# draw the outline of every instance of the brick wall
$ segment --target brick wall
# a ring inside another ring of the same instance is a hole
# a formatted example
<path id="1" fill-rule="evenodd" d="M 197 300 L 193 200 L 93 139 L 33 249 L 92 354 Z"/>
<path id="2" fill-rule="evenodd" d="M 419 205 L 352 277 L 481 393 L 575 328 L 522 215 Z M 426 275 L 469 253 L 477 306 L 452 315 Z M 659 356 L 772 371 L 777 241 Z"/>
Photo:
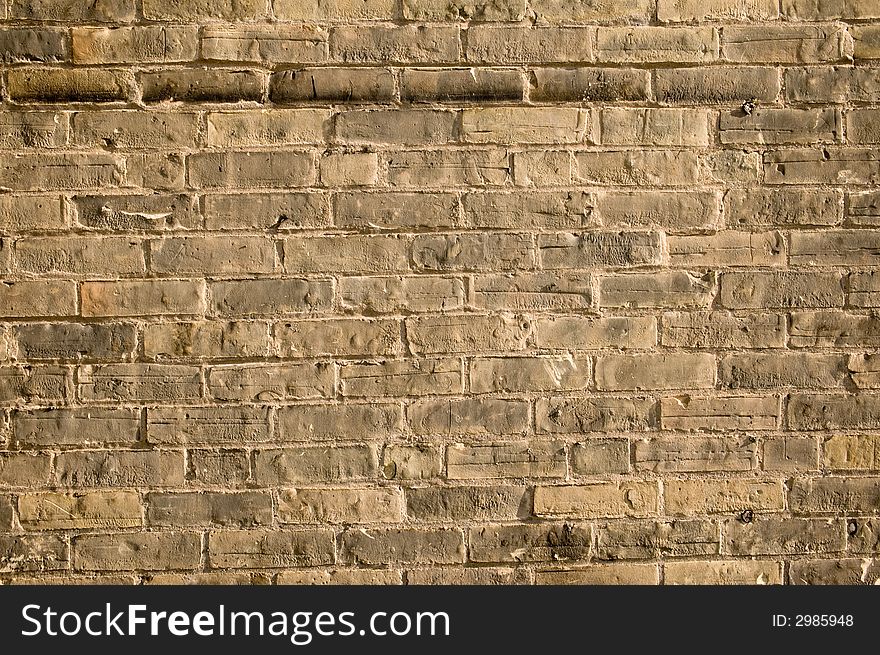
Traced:
<path id="1" fill-rule="evenodd" d="M 0 582 L 442 583 L 874 583 L 880 570 L 880 247 L 880 1 L 866 0 L 6 0 L 0 3 L 2 94 L 0 130 Z"/>

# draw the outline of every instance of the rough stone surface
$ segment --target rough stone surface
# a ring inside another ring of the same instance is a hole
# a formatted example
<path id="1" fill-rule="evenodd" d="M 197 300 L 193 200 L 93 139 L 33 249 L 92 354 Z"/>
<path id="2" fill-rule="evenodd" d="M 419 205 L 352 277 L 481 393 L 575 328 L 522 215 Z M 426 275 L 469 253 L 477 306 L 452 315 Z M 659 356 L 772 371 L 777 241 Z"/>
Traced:
<path id="1" fill-rule="evenodd" d="M 0 0 L 0 584 L 873 584 L 880 578 L 880 5 L 873 0 Z"/>

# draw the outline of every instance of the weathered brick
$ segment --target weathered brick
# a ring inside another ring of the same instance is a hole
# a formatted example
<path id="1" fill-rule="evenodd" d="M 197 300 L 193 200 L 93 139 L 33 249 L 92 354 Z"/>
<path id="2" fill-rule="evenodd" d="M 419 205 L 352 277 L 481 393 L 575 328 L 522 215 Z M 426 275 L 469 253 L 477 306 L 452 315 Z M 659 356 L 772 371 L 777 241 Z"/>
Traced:
<path id="1" fill-rule="evenodd" d="M 178 358 L 239 357 L 252 357 L 267 356 L 269 349 L 269 329 L 267 323 L 247 322 L 185 322 L 146 325 L 144 329 L 144 356 L 157 359 Z"/>
<path id="2" fill-rule="evenodd" d="M 460 352 L 478 352 L 500 350 L 516 351 L 524 349 L 532 327 L 531 323 L 525 318 L 499 314 L 482 316 L 478 315 L 445 316 L 406 319 L 406 331 L 408 344 L 413 353 L 421 355 L 435 353 Z"/>
<path id="3" fill-rule="evenodd" d="M 735 21 L 752 21 L 771 20 L 779 17 L 779 6 L 777 0 L 747 0 L 743 2 L 733 2 L 729 0 L 658 0 L 657 12 L 659 20 L 666 22 L 681 22 L 714 20 Z"/>
<path id="4" fill-rule="evenodd" d="M 125 159 L 115 154 L 18 154 L 7 158 L 0 164 L 0 184 L 16 190 L 28 191 L 69 189 L 76 190 L 123 186 L 126 173 Z"/>
<path id="5" fill-rule="evenodd" d="M 324 364 L 284 364 L 245 366 L 238 364 L 211 367 L 208 376 L 208 391 L 216 400 L 253 402 L 282 401 L 293 399 L 327 397 L 333 395 L 334 385 L 334 373 L 331 366 Z"/>
<path id="6" fill-rule="evenodd" d="M 849 27 L 854 43 L 854 57 L 856 60 L 861 59 L 876 59 L 880 58 L 880 26 L 872 25 L 854 25 Z"/>
<path id="7" fill-rule="evenodd" d="M 786 320 L 784 315 L 771 314 L 740 316 L 725 312 L 714 311 L 710 312 L 668 312 L 663 314 L 662 321 L 663 328 L 662 337 L 662 345 L 671 346 L 707 348 L 778 348 L 785 347 Z"/>
<path id="8" fill-rule="evenodd" d="M 128 100 L 134 94 L 134 78 L 130 72 L 110 69 L 12 69 L 7 74 L 7 92 L 12 99 L 21 102 L 108 102 Z"/>
<path id="9" fill-rule="evenodd" d="M 66 236 L 23 239 L 15 243 L 15 264 L 17 269 L 25 273 L 49 276 L 64 275 L 80 276 L 85 275 L 100 277 L 111 275 L 126 275 L 141 274 L 145 272 L 145 264 L 143 244 L 139 239 L 124 237 L 78 237 Z"/>
<path id="10" fill-rule="evenodd" d="M 60 197 L 56 196 L 16 196 L 0 196 L 0 230 L 7 232 L 25 232 L 33 230 L 56 230 L 65 227 L 65 219 Z"/>
<path id="11" fill-rule="evenodd" d="M 480 393 L 536 391 L 575 391 L 587 388 L 591 381 L 591 363 L 588 358 L 554 357 L 528 358 L 522 357 L 472 359 L 470 369 L 470 389 L 472 393 Z"/>
<path id="12" fill-rule="evenodd" d="M 591 115 L 585 111 L 573 108 L 523 107 L 499 107 L 491 108 L 465 109 L 462 113 L 461 126 L 461 139 L 470 143 L 513 143 L 520 144 L 543 143 L 581 143 L 590 129 Z"/>
<path id="13" fill-rule="evenodd" d="M 592 554 L 593 530 L 591 524 L 579 523 L 543 523 L 543 524 L 497 525 L 469 528 L 469 551 L 470 559 L 475 562 L 529 562 L 583 560 L 588 560 Z"/>
<path id="14" fill-rule="evenodd" d="M 792 429 L 805 430 L 829 430 L 859 428 L 873 429 L 880 424 L 880 396 L 872 395 L 824 395 L 798 394 L 790 398 L 788 412 L 789 425 Z"/>
<path id="15" fill-rule="evenodd" d="M 340 548 L 340 560 L 345 563 L 372 566 L 390 563 L 415 564 L 448 564 L 464 562 L 465 556 L 465 545 L 461 530 L 441 528 L 389 528 L 385 529 L 358 530 L 347 531 L 342 534 Z"/>
<path id="16" fill-rule="evenodd" d="M 269 568 L 280 568 L 298 566 L 319 566 L 333 563 L 335 559 L 332 530 L 316 530 L 299 531 L 233 530 L 212 533 L 208 541 L 208 556 L 213 566 L 222 567 Z"/>
<path id="17" fill-rule="evenodd" d="M 654 92 L 658 100 L 666 103 L 739 104 L 751 98 L 761 101 L 771 103 L 775 102 L 781 88 L 779 75 L 776 69 L 756 67 L 726 67 L 722 68 L 697 68 L 661 69 L 656 71 Z"/>
<path id="18" fill-rule="evenodd" d="M 382 457 L 382 477 L 391 480 L 418 480 L 436 478 L 440 477 L 443 471 L 442 450 L 440 446 L 428 444 L 415 444 L 413 445 L 390 445 L 385 447 Z"/>
<path id="19" fill-rule="evenodd" d="M 211 194 L 204 197 L 205 225 L 206 229 L 275 229 L 282 231 L 330 226 L 329 205 L 328 199 L 321 193 L 311 193 L 287 192 L 280 193 Z"/>
<path id="20" fill-rule="evenodd" d="M 250 466 L 250 454 L 246 451 L 232 451 L 188 450 L 188 477 L 193 483 L 228 488 L 240 488 L 249 486 Z"/>
<path id="21" fill-rule="evenodd" d="M 591 350 L 605 348 L 650 348 L 657 344 L 657 325 L 654 317 L 616 317 L 598 318 L 560 317 L 549 319 L 538 319 L 535 328 L 535 341 L 537 346 L 542 348 L 575 349 Z"/>
<path id="22" fill-rule="evenodd" d="M 377 455 L 374 447 L 365 445 L 350 445 L 335 447 L 306 447 L 260 451 L 255 454 L 254 471 L 255 479 L 260 484 L 303 484 L 333 482 L 367 481 L 376 479 L 378 471 Z"/>
<path id="23" fill-rule="evenodd" d="M 880 505 L 880 478 L 856 477 L 836 478 L 827 477 L 821 478 L 796 479 L 792 482 L 789 499 L 791 510 L 796 513 L 855 512 L 875 513 Z"/>
<path id="24" fill-rule="evenodd" d="M 657 565 L 649 564 L 614 563 L 615 564 L 596 565 L 580 568 L 560 570 L 537 571 L 535 584 L 541 585 L 659 585 L 659 570 Z"/>
<path id="25" fill-rule="evenodd" d="M 49 482 L 50 468 L 50 458 L 46 455 L 37 455 L 21 453 L 0 453 L 0 485 L 4 488 L 26 488 L 38 485 L 42 486 Z"/>
<path id="26" fill-rule="evenodd" d="M 654 0 L 619 0 L 610 4 L 585 3 L 578 0 L 530 0 L 530 5 L 540 22 L 559 23 L 575 22 L 580 23 L 623 21 L 628 22 L 646 22 L 654 15 Z"/>
<path id="27" fill-rule="evenodd" d="M 204 274 L 211 275 L 248 274 L 273 273 L 275 268 L 275 249 L 273 241 L 259 236 L 239 236 L 233 237 L 218 236 L 202 237 L 184 237 L 157 239 L 149 242 L 151 270 L 156 273 L 168 275 Z"/>
<path id="28" fill-rule="evenodd" d="M 722 385 L 734 388 L 774 388 L 786 386 L 792 386 L 800 388 L 830 388 L 839 387 L 847 374 L 846 359 L 838 355 L 824 355 L 808 353 L 768 353 L 727 355 L 721 359 L 719 374 Z"/>
<path id="29" fill-rule="evenodd" d="M 391 488 L 383 489 L 301 489 L 283 490 L 279 493 L 278 516 L 280 523 L 313 524 L 400 522 L 402 516 L 403 498 L 400 490 Z"/>
<path id="30" fill-rule="evenodd" d="M 0 404 L 27 403 L 45 403 L 49 401 L 59 401 L 71 395 L 69 388 L 69 372 L 66 368 L 34 366 L 6 366 L 0 367 Z"/>
<path id="31" fill-rule="evenodd" d="M 880 95 L 880 70 L 873 68 L 857 68 L 841 66 L 814 66 L 803 68 L 790 68 L 785 71 L 785 89 L 786 99 L 793 102 L 802 102 L 818 104 L 855 102 L 876 102 Z"/>
<path id="32" fill-rule="evenodd" d="M 732 479 L 728 480 L 664 480 L 664 508 L 667 513 L 684 515 L 740 512 L 746 510 L 763 512 L 782 511 L 784 507 L 784 495 L 782 483 L 778 481 L 759 481 Z"/>
<path id="33" fill-rule="evenodd" d="M 880 233 L 863 230 L 831 230 L 814 233 L 804 233 L 796 232 L 791 235 L 790 252 L 790 261 L 793 265 L 822 266 L 845 265 L 854 266 L 874 264 Z"/>
<path id="34" fill-rule="evenodd" d="M 13 501 L 11 498 L 4 496 L 0 496 L 0 530 L 7 532 L 12 531 L 13 521 Z"/>
<path id="35" fill-rule="evenodd" d="M 23 528 L 30 530 L 80 529 L 104 529 L 135 528 L 143 525 L 142 511 L 139 493 L 124 491 L 106 491 L 108 492 L 34 493 L 20 495 L 18 504 L 20 521 Z"/>
<path id="36" fill-rule="evenodd" d="M 91 195 L 75 196 L 72 201 L 76 211 L 76 219 L 79 225 L 86 228 L 118 232 L 122 231 L 190 229 L 200 227 L 203 222 L 196 197 L 184 195 L 176 195 L 154 194 L 155 195 Z"/>
<path id="37" fill-rule="evenodd" d="M 823 26 L 762 25 L 745 27 L 724 27 L 723 36 L 722 57 L 728 61 L 747 63 L 812 63 L 831 62 L 845 59 L 852 48 L 851 39 L 845 29 L 837 25 Z"/>
<path id="38" fill-rule="evenodd" d="M 402 412 L 399 404 L 387 404 L 301 405 L 283 407 L 278 410 L 277 423 L 281 438 L 291 442 L 299 441 L 308 442 L 335 439 L 347 439 L 356 438 L 361 440 L 388 439 L 402 430 Z"/>
<path id="39" fill-rule="evenodd" d="M 414 238 L 412 246 L 412 258 L 415 270 L 441 271 L 496 270 L 510 270 L 534 267 L 535 252 L 532 236 L 527 234 L 499 234 L 495 233 L 465 234 L 451 235 L 418 235 Z"/>
<path id="40" fill-rule="evenodd" d="M 136 327 L 129 324 L 112 324 L 37 323 L 16 325 L 12 334 L 20 356 L 31 360 L 52 359 L 113 359 L 130 357 L 134 352 L 136 340 Z"/>
<path id="41" fill-rule="evenodd" d="M 34 147 L 41 147 L 52 148 L 66 145 L 68 138 L 68 121 L 65 115 L 53 112 L 10 112 L 6 111 L 0 119 L 0 149 L 24 149 Z M 30 202 L 46 201 L 46 199 L 32 198 L 5 198 L 4 203 L 7 207 L 2 213 L 12 212 L 16 209 L 15 205 L 20 205 Z"/>
<path id="42" fill-rule="evenodd" d="M 452 193 L 435 194 L 390 192 L 392 193 L 341 193 L 336 195 L 334 211 L 336 225 L 341 228 L 358 229 L 394 230 L 404 228 L 431 229 L 460 227 L 462 223 L 458 197 Z"/>
<path id="43" fill-rule="evenodd" d="M 201 152 L 187 157 L 189 183 L 196 188 L 239 188 L 243 187 L 278 188 L 309 186 L 316 181 L 316 164 L 314 156 L 307 152 L 288 151 L 290 152 Z"/>
<path id="44" fill-rule="evenodd" d="M 716 61 L 719 55 L 719 35 L 714 28 L 706 27 L 671 28 L 667 27 L 600 27 L 598 31 L 597 44 L 597 57 L 600 61 L 640 63 L 698 63 Z"/>
<path id="45" fill-rule="evenodd" d="M 318 63 L 326 60 L 328 35 L 326 29 L 315 26 L 265 25 L 255 26 L 223 26 L 207 26 L 202 30 L 201 45 L 201 56 L 208 60 L 283 63 Z"/>
<path id="46" fill-rule="evenodd" d="M 413 360 L 395 360 L 360 364 L 356 363 L 347 364 L 340 367 L 340 391 L 343 396 L 359 397 L 388 396 L 414 396 L 459 393 L 463 393 L 462 376 L 462 362 L 458 359 L 417 359 Z"/>
<path id="47" fill-rule="evenodd" d="M 583 184 L 638 186 L 685 186 L 697 184 L 700 177 L 700 165 L 696 154 L 688 151 L 632 151 L 581 152 L 576 154 L 576 178 Z"/>
<path id="48" fill-rule="evenodd" d="M 0 317 L 49 317 L 72 316 L 76 314 L 76 301 L 75 284 L 69 281 L 35 280 L 7 282 L 0 285 Z"/>
<path id="49" fill-rule="evenodd" d="M 150 364 L 105 364 L 80 366 L 78 378 L 78 392 L 83 400 L 92 401 L 191 401 L 200 398 L 202 394 L 201 373 L 197 367 L 178 365 Z"/>
<path id="50" fill-rule="evenodd" d="M 398 187 L 430 187 L 469 186 L 481 187 L 490 186 L 503 186 L 509 183 L 512 171 L 509 153 L 504 150 L 453 150 L 431 151 L 420 150 L 416 151 L 395 153 L 387 158 L 388 175 L 391 186 Z"/>
<path id="51" fill-rule="evenodd" d="M 560 63 L 575 62 L 588 62 L 593 60 L 589 28 L 575 27 L 544 28 L 540 27 L 489 27 L 477 26 L 468 29 L 466 58 L 469 62 L 507 65 L 518 64 L 556 62 Z"/>
<path id="52" fill-rule="evenodd" d="M 284 146 L 304 144 L 316 144 L 324 142 L 325 125 L 330 119 L 330 112 L 326 110 L 312 109 L 276 109 L 269 111 L 264 110 L 208 113 L 207 118 L 207 145 L 228 148 L 259 146 Z"/>
<path id="53" fill-rule="evenodd" d="M 649 521 L 631 522 L 617 522 L 600 525 L 598 529 L 596 557 L 601 560 L 636 559 L 651 559 L 659 557 L 672 557 L 717 555 L 719 551 L 718 526 L 709 521 L 699 519 L 695 520 L 680 519 L 656 522 Z"/>
<path id="54" fill-rule="evenodd" d="M 201 554 L 201 542 L 200 535 L 196 533 L 139 533 L 141 534 L 79 535 L 73 539 L 73 549 L 75 568 L 81 571 L 111 571 L 145 569 L 150 570 L 193 569 L 199 566 Z"/>
<path id="55" fill-rule="evenodd" d="M 662 246 L 663 236 L 658 232 L 636 232 L 587 232 L 575 234 L 567 233 L 546 234 L 538 235 L 538 247 L 542 268 L 549 269 L 644 266 L 661 264 L 663 259 Z"/>
<path id="56" fill-rule="evenodd" d="M 782 583 L 780 563 L 773 561 L 738 560 L 727 560 L 723 561 L 672 561 L 664 563 L 664 584 L 673 585 L 777 585 Z"/>
<path id="57" fill-rule="evenodd" d="M 748 523 L 744 523 L 737 519 L 728 519 L 722 525 L 722 545 L 724 552 L 734 555 L 782 555 L 837 552 L 843 550 L 845 542 L 843 521 L 827 519 L 773 518 L 758 518 Z"/>
<path id="58" fill-rule="evenodd" d="M 611 145 L 701 146 L 707 146 L 710 142 L 710 134 L 709 127 L 712 114 L 705 110 L 677 109 L 648 109 L 608 108 L 601 111 L 601 143 Z"/>
<path id="59" fill-rule="evenodd" d="M 395 355 L 400 351 L 400 323 L 394 320 L 352 319 L 339 319 L 330 321 L 309 321 L 287 322 L 278 324 L 275 329 L 275 338 L 282 355 L 286 357 L 357 356 Z"/>
<path id="60" fill-rule="evenodd" d="M 280 572 L 276 577 L 276 584 L 283 585 L 396 585 L 402 584 L 401 572 L 393 570 L 375 569 L 359 569 L 349 568 L 328 570 L 320 569 L 305 569 Z M 436 569 L 428 569 L 433 572 Z"/>
<path id="61" fill-rule="evenodd" d="M 14 0 L 11 4 L 9 17 L 32 20 L 67 21 L 124 22 L 133 22 L 136 12 L 136 0 L 119 0 L 115 2 L 84 2 L 80 0 Z"/>
<path id="62" fill-rule="evenodd" d="M 74 451 L 62 453 L 56 456 L 55 464 L 56 468 L 55 476 L 59 485 L 67 487 L 131 487 L 135 488 L 152 487 L 181 487 L 184 483 L 184 457 L 182 452 L 144 450 L 126 451 Z"/>
<path id="63" fill-rule="evenodd" d="M 71 30 L 73 62 L 80 64 L 171 63 L 193 61 L 197 58 L 198 36 L 197 26 L 151 25 L 131 27 L 75 27 Z"/>
<path id="64" fill-rule="evenodd" d="M 144 72 L 139 74 L 139 82 L 143 101 L 150 103 L 166 101 L 194 102 L 225 102 L 260 101 L 265 87 L 265 75 L 256 71 L 199 68 L 191 69 L 176 69 L 172 72 L 167 71 Z"/>
<path id="65" fill-rule="evenodd" d="M 147 440 L 152 444 L 176 446 L 193 444 L 226 445 L 238 445 L 264 442 L 270 440 L 269 414 L 266 409 L 242 407 L 209 407 L 205 408 L 151 408 L 147 410 Z"/>
<path id="66" fill-rule="evenodd" d="M 831 226 L 841 224 L 841 193 L 832 191 L 818 191 L 802 189 L 795 190 L 774 189 L 770 190 L 751 188 L 743 191 L 732 189 L 724 193 L 724 211 L 727 223 L 731 227 L 747 228 L 769 226 Z"/>
<path id="67" fill-rule="evenodd" d="M 538 399 L 536 407 L 537 432 L 545 433 L 625 432 L 644 431 L 655 425 L 655 402 L 641 398 L 613 398 L 601 396 L 580 398 L 552 397 L 548 399 Z"/>
<path id="68" fill-rule="evenodd" d="M 377 184 L 379 180 L 379 166 L 377 153 L 364 152 L 360 153 L 337 152 L 325 154 L 321 159 L 320 166 L 320 179 L 323 186 L 368 186 Z"/>
<path id="69" fill-rule="evenodd" d="M 335 28 L 331 36 L 330 47 L 331 60 L 349 63 L 443 63 L 454 62 L 459 59 L 460 43 L 459 29 L 455 27 L 434 27 L 407 25 L 389 27 L 385 26 L 343 26 Z"/>
<path id="70" fill-rule="evenodd" d="M 563 278 L 552 273 L 525 273 L 486 275 L 475 276 L 473 284 L 475 306 L 490 310 L 535 311 L 547 310 L 578 311 L 588 310 L 594 306 L 595 300 L 594 282 L 591 274 L 568 270 Z"/>
<path id="71" fill-rule="evenodd" d="M 848 303 L 855 307 L 876 307 L 880 302 L 880 275 L 877 275 L 873 272 L 852 272 L 849 277 L 849 285 L 847 297 Z"/>
<path id="72" fill-rule="evenodd" d="M 447 477 L 452 480 L 459 479 L 483 479 L 532 477 L 537 478 L 563 478 L 566 473 L 565 448 L 562 442 L 519 441 L 510 443 L 469 446 L 454 444 L 447 448 Z"/>
<path id="73" fill-rule="evenodd" d="M 346 277 L 339 280 L 339 296 L 342 307 L 348 310 L 363 312 L 389 313 L 410 312 L 425 312 L 461 309 L 465 301 L 464 282 L 456 278 L 420 276 L 421 277 Z"/>
<path id="74" fill-rule="evenodd" d="M 804 438 L 798 437 L 782 437 L 764 441 L 763 456 L 763 467 L 765 471 L 774 471 L 795 472 L 814 471 L 818 469 L 818 444 L 815 438 L 809 437 Z"/>
<path id="75" fill-rule="evenodd" d="M 746 115 L 742 110 L 721 113 L 720 122 L 720 137 L 723 144 L 739 144 L 758 143 L 781 144 L 787 143 L 804 144 L 840 141 L 842 133 L 840 112 L 832 109 L 768 109 L 758 108 Z"/>
<path id="76" fill-rule="evenodd" d="M 283 262 L 287 273 L 385 273 L 409 271 L 409 264 L 407 253 L 408 239 L 397 235 L 378 235 L 374 236 L 351 234 L 347 235 L 298 237 L 286 239 L 283 243 L 284 253 Z"/>
<path id="77" fill-rule="evenodd" d="M 790 19 L 812 20 L 821 19 L 841 18 L 845 19 L 876 18 L 880 17 L 880 11 L 871 0 L 782 0 L 781 5 L 783 15 Z"/>
<path id="78" fill-rule="evenodd" d="M 275 16 L 281 20 L 290 21 L 313 20 L 330 20 L 334 21 L 376 19 L 385 19 L 389 20 L 394 17 L 396 3 L 392 0 L 323 0 L 311 3 L 303 3 L 299 0 L 274 0 L 273 7 Z"/>
<path id="79" fill-rule="evenodd" d="M 578 191 L 552 191 L 548 192 L 520 192 L 508 193 L 492 192 L 467 194 L 464 198 L 464 210 L 465 218 L 469 226 L 481 228 L 507 228 L 511 229 L 542 228 L 559 229 L 592 227 L 597 223 L 593 217 L 594 196 L 588 192 Z"/>
<path id="80" fill-rule="evenodd" d="M 649 72 L 644 70 L 609 68 L 536 68 L 530 72 L 530 99 L 537 101 L 571 101 L 576 102 L 599 101 L 644 101 L 649 99 Z"/>
<path id="81" fill-rule="evenodd" d="M 146 494 L 146 515 L 147 523 L 152 526 L 198 527 L 203 526 L 236 527 L 250 527 L 271 524 L 273 520 L 272 500 L 269 494 L 261 492 L 228 493 L 198 492 L 175 493 L 170 491 Z"/>
<path id="82" fill-rule="evenodd" d="M 880 444 L 877 437 L 873 435 L 834 435 L 824 440 L 822 446 L 822 467 L 833 470 L 875 470 L 880 469 Z"/>
<path id="83" fill-rule="evenodd" d="M 372 68 L 306 68 L 276 72 L 270 75 L 269 98 L 277 104 L 311 101 L 322 102 L 386 102 L 394 100 L 396 94 L 394 77 L 390 69 Z"/>
<path id="84" fill-rule="evenodd" d="M 607 227 L 645 227 L 658 226 L 670 232 L 685 231 L 717 227 L 720 221 L 721 209 L 720 197 L 712 192 L 669 191 L 653 191 L 647 192 L 631 192 L 603 191 L 598 194 L 597 209 L 602 222 Z M 630 139 L 632 134 L 628 129 L 625 136 L 619 132 L 621 138 Z"/>
<path id="85" fill-rule="evenodd" d="M 677 354 L 625 355 L 603 355 L 598 357 L 596 363 L 596 383 L 599 390 L 645 389 L 711 388 L 715 386 L 715 356 L 710 354 L 675 353 Z"/>
<path id="86" fill-rule="evenodd" d="M 337 140 L 344 142 L 377 144 L 386 143 L 398 143 L 410 145 L 429 144 L 443 144 L 453 141 L 455 137 L 456 114 L 448 111 L 404 109 L 400 110 L 368 110 L 343 112 L 335 117 L 335 133 Z"/>
<path id="87" fill-rule="evenodd" d="M 61 536 L 39 534 L 27 535 L 0 535 L 0 570 L 14 573 L 48 571 L 66 570 L 70 568 L 70 560 L 68 540 Z"/>
<path id="88" fill-rule="evenodd" d="M 440 521 L 483 520 L 499 520 L 525 518 L 531 513 L 531 495 L 524 486 L 495 486 L 491 487 L 471 486 L 457 486 L 455 487 L 435 488 L 427 487 L 406 489 L 406 511 L 409 518 L 417 520 Z"/>
<path id="89" fill-rule="evenodd" d="M 231 572 L 213 572 L 201 573 L 148 573 L 142 576 L 142 584 L 147 585 L 252 585 L 270 585 L 270 577 L 263 573 Z"/>
<path id="90" fill-rule="evenodd" d="M 170 20 L 193 21 L 219 19 L 226 20 L 244 20 L 262 18 L 266 17 L 266 3 L 262 0 L 143 0 L 143 9 L 145 17 L 152 20 Z"/>
<path id="91" fill-rule="evenodd" d="M 630 469 L 630 449 L 628 439 L 592 439 L 587 441 L 576 443 L 571 446 L 571 469 L 574 474 L 581 475 L 606 475 L 610 473 L 628 473 Z"/>
<path id="92" fill-rule="evenodd" d="M 877 560 L 861 558 L 840 559 L 798 560 L 792 562 L 789 569 L 789 584 L 796 585 L 856 585 L 863 584 L 876 585 L 880 575 L 880 570 Z"/>
<path id="93" fill-rule="evenodd" d="M 403 18 L 408 20 L 431 21 L 452 21 L 456 20 L 471 21 L 518 21 L 523 19 L 526 6 L 525 0 L 403 0 Z"/>
<path id="94" fill-rule="evenodd" d="M 575 486 L 540 486 L 535 489 L 534 504 L 534 515 L 543 517 L 566 516 L 585 518 L 614 517 L 640 517 L 656 515 L 659 510 L 659 491 L 657 482 L 641 481 L 604 482 Z"/>
<path id="95" fill-rule="evenodd" d="M 44 409 L 38 410 L 16 412 L 13 417 L 13 441 L 18 447 L 25 446 L 87 446 L 93 444 L 127 444 L 132 445 L 140 439 L 140 413 L 134 410 L 124 409 Z"/>
<path id="96" fill-rule="evenodd" d="M 733 309 L 780 308 L 794 308 L 811 307 L 820 308 L 839 307 L 843 305 L 844 297 L 840 273 L 816 273 L 788 271 L 786 272 L 729 272 L 721 274 L 720 299 L 723 306 Z"/>
<path id="97" fill-rule="evenodd" d="M 873 518 L 866 518 L 848 522 L 847 528 L 848 536 L 848 550 L 856 553 L 875 554 L 880 543 L 880 522 Z M 874 576 L 878 573 L 875 561 L 873 569 Z"/>
<path id="98" fill-rule="evenodd" d="M 519 71 L 508 69 L 456 68 L 452 69 L 406 69 L 402 72 L 401 83 L 401 99 L 411 102 L 510 101 L 522 100 L 524 96 L 524 79 Z"/>
<path id="99" fill-rule="evenodd" d="M 683 436 L 658 438 L 650 441 L 644 440 L 635 442 L 635 465 L 637 471 L 650 471 L 658 473 L 721 472 L 750 471 L 756 468 L 756 446 L 749 436 L 735 436 L 723 437 Z"/>
<path id="100" fill-rule="evenodd" d="M 419 569 L 406 571 L 406 584 L 411 585 L 496 585 L 531 584 L 530 572 L 526 569 L 507 567 L 485 567 L 465 568 L 456 566 L 450 567 Z"/>
<path id="101" fill-rule="evenodd" d="M 81 287 L 83 316 L 131 316 L 187 314 L 202 314 L 205 310 L 205 282 L 200 280 L 131 280 L 129 281 L 95 282 L 84 282 Z"/>
<path id="102" fill-rule="evenodd" d="M 828 148 L 823 150 L 804 149 L 768 152 L 763 157 L 766 184 L 829 184 L 844 181 L 849 184 L 876 184 L 880 179 L 880 150 L 849 148 L 832 149 Z"/>
<path id="103" fill-rule="evenodd" d="M 127 174 L 129 183 L 134 186 L 161 191 L 182 191 L 186 185 L 185 155 L 179 154 L 171 154 L 159 152 L 153 153 L 130 154 L 126 161 L 128 169 Z"/>
<path id="104" fill-rule="evenodd" d="M 290 279 L 257 279 L 211 283 L 211 307 L 213 312 L 220 316 L 229 317 L 240 317 L 252 315 L 268 315 L 273 316 L 313 312 L 328 309 L 333 297 L 332 281 L 325 279 L 314 279 L 292 278 Z"/>
<path id="105" fill-rule="evenodd" d="M 781 413 L 779 397 L 770 396 L 750 397 L 746 396 L 694 397 L 687 395 L 681 395 L 661 399 L 660 408 L 662 429 L 673 430 L 706 431 L 757 430 L 772 430 L 778 427 Z"/>
<path id="106" fill-rule="evenodd" d="M 473 436 L 521 434 L 528 430 L 528 405 L 525 401 L 489 398 L 468 398 L 459 400 L 437 400 L 431 399 L 414 401 L 407 409 L 407 417 L 410 428 L 415 435 L 464 435 Z"/>
<path id="107" fill-rule="evenodd" d="M 847 140 L 850 143 L 863 144 L 871 144 L 880 143 L 880 112 L 872 109 L 856 109 L 847 113 Z"/>

